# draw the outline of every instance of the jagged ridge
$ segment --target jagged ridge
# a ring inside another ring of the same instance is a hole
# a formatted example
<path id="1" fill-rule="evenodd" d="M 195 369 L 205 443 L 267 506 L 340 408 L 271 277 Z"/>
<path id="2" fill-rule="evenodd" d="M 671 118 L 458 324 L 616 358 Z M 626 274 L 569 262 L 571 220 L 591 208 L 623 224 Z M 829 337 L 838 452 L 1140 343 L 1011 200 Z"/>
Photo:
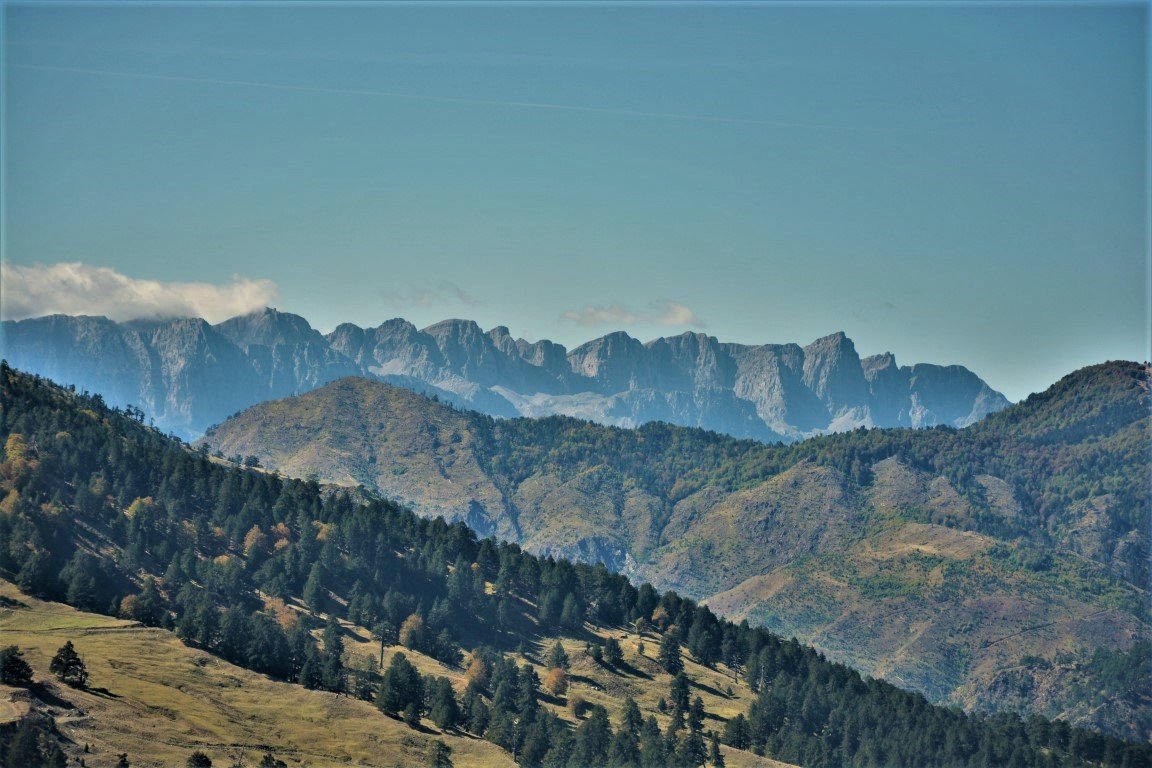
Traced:
<path id="1" fill-rule="evenodd" d="M 643 343 L 619 331 L 568 350 L 554 342 L 515 340 L 503 325 L 486 332 L 471 320 L 445 320 L 421 330 L 403 319 L 390 320 L 373 329 L 343 323 L 325 337 L 297 315 L 267 309 L 212 325 L 201 319 L 115 323 L 103 317 L 52 316 L 2 324 L 3 355 L 14 366 L 98 393 L 114 405 L 136 404 L 162 428 L 187 438 L 200 435 L 210 425 L 256 402 L 305 392 L 350 374 L 367 376 L 437 396 L 449 402 L 499 417 L 565 414 L 626 428 L 657 420 L 771 442 L 867 426 L 965 426 L 1009 404 L 1004 397 L 962 366 L 898 365 L 890 354 L 861 359 L 845 333 L 832 334 L 803 347 L 794 344 L 749 346 L 722 342 L 706 334 L 688 333 Z"/>

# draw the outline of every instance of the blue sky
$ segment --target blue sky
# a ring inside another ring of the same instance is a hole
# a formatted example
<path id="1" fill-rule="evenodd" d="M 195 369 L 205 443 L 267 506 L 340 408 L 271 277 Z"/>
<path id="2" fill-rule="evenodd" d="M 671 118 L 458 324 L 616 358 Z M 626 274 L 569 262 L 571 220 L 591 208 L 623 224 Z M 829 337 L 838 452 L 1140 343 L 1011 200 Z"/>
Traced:
<path id="1" fill-rule="evenodd" d="M 141 6 L 6 6 L 4 265 L 43 285 L 4 293 L 8 308 L 41 301 L 60 285 L 49 265 L 77 262 L 180 295 L 183 282 L 224 285 L 235 302 L 268 300 L 326 330 L 345 320 L 368 326 L 401 315 L 422 326 L 446 317 L 469 317 L 531 339 L 550 338 L 572 345 L 620 327 L 643 339 L 695 329 L 745 343 L 807 341 L 842 328 L 865 354 L 891 350 L 901 362 L 965 363 L 1015 400 L 1077 367 L 1110 358 L 1147 359 L 1147 5 L 1100 5 L 331 5 Z"/>

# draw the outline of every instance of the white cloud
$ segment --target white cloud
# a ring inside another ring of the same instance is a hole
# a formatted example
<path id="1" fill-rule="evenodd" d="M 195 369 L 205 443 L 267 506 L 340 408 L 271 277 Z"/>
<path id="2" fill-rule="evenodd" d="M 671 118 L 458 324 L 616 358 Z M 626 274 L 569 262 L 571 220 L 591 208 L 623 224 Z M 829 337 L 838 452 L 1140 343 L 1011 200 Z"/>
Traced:
<path id="1" fill-rule="evenodd" d="M 667 300 L 659 303 L 659 320 L 662 325 L 677 326 L 685 326 L 703 328 L 704 324 L 694 311 L 683 304 L 671 300 Z"/>
<path id="2" fill-rule="evenodd" d="M 647 312 L 636 312 L 617 302 L 607 305 L 589 305 L 577 310 L 567 310 L 561 314 L 561 318 L 586 327 L 596 327 L 610 325 L 624 325 L 637 323 L 663 326 L 705 328 L 705 324 L 693 310 L 681 303 L 670 300 L 660 300 L 652 303 Z"/>
<path id="3" fill-rule="evenodd" d="M 4 319 L 21 319 L 52 314 L 87 315 L 102 315 L 116 321 L 146 318 L 199 317 L 215 322 L 262 308 L 278 298 L 278 289 L 272 281 L 235 276 L 226 284 L 166 282 L 131 278 L 110 268 L 93 266 L 78 262 L 37 265 L 28 266 L 0 264 L 0 316 Z"/>
<path id="4" fill-rule="evenodd" d="M 485 303 L 452 281 L 441 280 L 434 283 L 427 281 L 410 284 L 391 290 L 382 290 L 380 294 L 387 302 L 401 308 L 425 307 L 449 304 L 454 302 L 468 306 L 480 306 Z"/>
<path id="5" fill-rule="evenodd" d="M 578 310 L 568 310 L 562 313 L 562 319 L 569 320 L 588 327 L 616 324 L 629 324 L 639 320 L 639 316 L 620 304 L 615 303 L 607 306 L 600 305 L 596 306 L 592 305 L 586 306 Z"/>

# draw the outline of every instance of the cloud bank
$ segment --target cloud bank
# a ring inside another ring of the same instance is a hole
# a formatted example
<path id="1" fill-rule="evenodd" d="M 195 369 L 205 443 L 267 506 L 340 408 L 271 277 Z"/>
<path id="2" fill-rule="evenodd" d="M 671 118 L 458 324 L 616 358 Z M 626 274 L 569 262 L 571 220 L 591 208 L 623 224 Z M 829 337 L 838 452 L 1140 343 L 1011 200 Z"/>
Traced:
<path id="1" fill-rule="evenodd" d="M 115 321 L 180 317 L 201 317 L 213 323 L 265 307 L 278 298 L 278 288 L 272 281 L 235 276 L 226 284 L 167 282 L 131 278 L 110 268 L 92 266 L 77 261 L 47 265 L 37 264 L 26 266 L 0 264 L 0 318 L 16 320 L 52 314 L 105 316 Z"/>
<path id="2" fill-rule="evenodd" d="M 561 318 L 586 327 L 595 327 L 632 324 L 636 323 L 675 327 L 690 327 L 702 329 L 707 326 L 693 310 L 681 303 L 670 300 L 661 300 L 652 303 L 647 312 L 636 312 L 617 302 L 607 305 L 589 305 L 577 310 L 567 310 L 561 314 Z"/>

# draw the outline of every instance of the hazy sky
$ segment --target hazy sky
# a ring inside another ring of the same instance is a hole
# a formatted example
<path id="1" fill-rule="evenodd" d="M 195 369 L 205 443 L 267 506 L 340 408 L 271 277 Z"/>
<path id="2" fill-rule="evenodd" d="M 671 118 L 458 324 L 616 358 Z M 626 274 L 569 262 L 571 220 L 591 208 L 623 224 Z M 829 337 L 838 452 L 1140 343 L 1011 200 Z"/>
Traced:
<path id="1" fill-rule="evenodd" d="M 368 326 L 401 315 L 421 326 L 449 316 L 509 326 L 514 334 L 575 344 L 619 327 L 643 339 L 695 329 L 740 343 L 802 342 L 843 329 L 864 355 L 889 350 L 902 362 L 963 363 L 1015 400 L 1077 367 L 1110 358 L 1147 359 L 1147 5 L 818 5 L 164 6 L 143 4 L 117 7 L 5 6 L 4 314 L 9 317 L 53 310 L 147 313 L 161 307 L 212 314 L 268 301 L 327 330 L 345 320 Z"/>

